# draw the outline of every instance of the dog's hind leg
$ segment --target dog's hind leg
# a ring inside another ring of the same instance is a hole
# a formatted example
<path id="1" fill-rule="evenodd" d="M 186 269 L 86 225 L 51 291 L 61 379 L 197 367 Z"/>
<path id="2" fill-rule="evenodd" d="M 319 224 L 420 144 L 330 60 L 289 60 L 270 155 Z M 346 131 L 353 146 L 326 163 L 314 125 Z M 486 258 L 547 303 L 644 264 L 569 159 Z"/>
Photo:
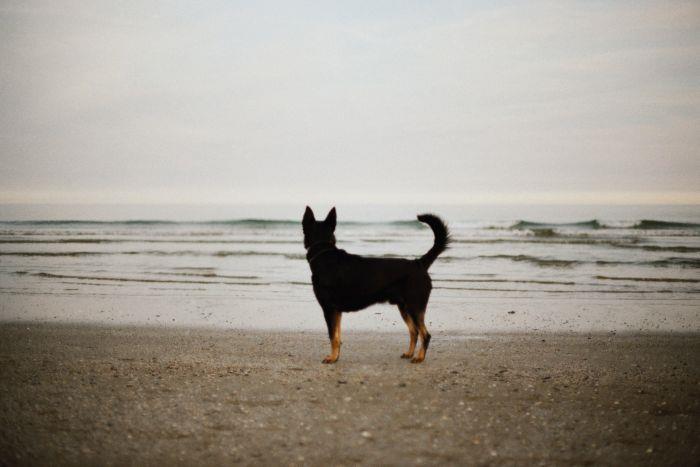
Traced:
<path id="1" fill-rule="evenodd" d="M 341 342 L 340 340 L 341 336 L 341 323 L 342 313 L 337 311 L 328 310 L 324 310 L 324 315 L 327 325 L 329 337 L 331 344 L 331 353 L 321 362 L 326 363 L 335 363 L 339 358 Z"/>
<path id="2" fill-rule="evenodd" d="M 410 341 L 408 351 L 402 354 L 400 358 L 412 358 L 414 354 L 417 341 L 418 334 L 418 330 L 410 314 L 405 311 L 405 306 L 399 304 L 399 309 L 402 317 L 408 328 Z"/>
<path id="3" fill-rule="evenodd" d="M 425 309 L 415 315 L 413 315 L 416 322 L 421 341 L 421 347 L 419 351 L 417 356 L 410 361 L 413 363 L 418 363 L 422 362 L 425 358 L 426 354 L 431 338 L 431 336 L 426 327 L 424 323 Z"/>

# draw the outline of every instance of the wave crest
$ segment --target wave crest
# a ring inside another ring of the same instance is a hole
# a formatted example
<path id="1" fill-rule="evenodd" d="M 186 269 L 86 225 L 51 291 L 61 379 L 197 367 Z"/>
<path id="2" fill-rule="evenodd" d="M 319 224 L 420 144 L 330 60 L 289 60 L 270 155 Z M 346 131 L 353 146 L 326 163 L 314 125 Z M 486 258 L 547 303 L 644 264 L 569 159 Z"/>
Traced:
<path id="1" fill-rule="evenodd" d="M 700 229 L 700 223 L 676 222 L 672 222 L 656 220 L 641 220 L 631 228 L 638 229 L 646 229 L 650 230 L 665 229 Z"/>
<path id="2" fill-rule="evenodd" d="M 598 220 L 594 219 L 589 221 L 576 222 L 572 223 L 544 223 L 527 221 L 521 220 L 512 225 L 509 229 L 518 230 L 552 229 L 559 228 L 597 229 L 604 227 Z"/>

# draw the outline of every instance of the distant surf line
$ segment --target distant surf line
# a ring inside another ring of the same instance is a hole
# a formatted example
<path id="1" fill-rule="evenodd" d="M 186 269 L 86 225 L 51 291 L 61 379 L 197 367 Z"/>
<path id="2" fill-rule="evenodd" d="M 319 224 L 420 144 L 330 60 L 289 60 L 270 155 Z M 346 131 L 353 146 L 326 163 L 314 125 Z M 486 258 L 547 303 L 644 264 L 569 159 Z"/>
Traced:
<path id="1" fill-rule="evenodd" d="M 164 250 L 128 250 L 126 251 L 1 251 L 0 256 L 35 257 L 71 257 L 116 256 L 120 255 L 131 256 L 162 256 L 183 257 L 187 256 L 196 257 L 216 257 L 220 258 L 256 256 L 277 257 L 296 261 L 305 260 L 306 256 L 302 253 L 276 252 L 247 250 L 225 250 L 213 251 L 179 250 L 168 251 Z M 505 260 L 528 263 L 541 267 L 566 268 L 589 264 L 601 266 L 631 265 L 659 267 L 669 267 L 700 268 L 700 258 L 686 257 L 670 257 L 665 259 L 630 261 L 608 260 L 581 260 L 550 257 L 543 257 L 521 254 L 514 255 L 506 254 L 494 254 L 492 255 L 462 256 L 446 255 L 442 259 L 448 261 Z M 654 251 L 683 252 L 694 252 L 694 248 L 667 247 Z M 372 257 L 393 258 L 402 258 L 405 256 L 392 254 L 385 254 Z"/>
<path id="2" fill-rule="evenodd" d="M 10 220 L 0 221 L 0 226 L 28 226 L 44 227 L 67 226 L 73 227 L 104 226 L 223 226 L 266 227 L 280 227 L 301 226 L 301 220 L 287 219 L 242 218 L 238 219 L 194 221 L 181 221 L 158 219 L 104 220 L 79 220 L 75 219 L 55 220 Z M 654 219 L 645 219 L 634 221 L 628 225 L 615 225 L 595 219 L 582 221 L 558 223 L 554 222 L 538 222 L 526 220 L 518 220 L 508 227 L 496 226 L 484 227 L 488 229 L 512 229 L 516 230 L 533 229 L 546 229 L 563 228 L 589 230 L 610 229 L 658 230 L 671 229 L 700 229 L 700 223 L 669 221 Z M 339 224 L 347 226 L 388 226 L 418 228 L 424 228 L 421 223 L 416 220 L 396 220 L 380 222 L 362 221 L 344 221 Z M 457 223 L 472 222 L 474 221 L 456 221 Z"/>

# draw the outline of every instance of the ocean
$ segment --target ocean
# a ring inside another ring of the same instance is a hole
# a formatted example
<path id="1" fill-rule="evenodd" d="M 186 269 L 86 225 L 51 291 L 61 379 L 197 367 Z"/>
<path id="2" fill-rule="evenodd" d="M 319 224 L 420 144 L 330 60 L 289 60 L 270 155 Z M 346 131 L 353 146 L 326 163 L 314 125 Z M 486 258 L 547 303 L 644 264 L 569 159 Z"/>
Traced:
<path id="1" fill-rule="evenodd" d="M 299 219 L 259 217 L 207 221 L 135 220 L 7 220 L 0 222 L 0 321 L 77 321 L 111 323 L 206 325 L 232 327 L 323 329 L 323 319 L 312 293 Z M 620 206 L 602 212 L 618 216 L 571 219 L 571 209 L 557 209 L 567 215 L 520 218 L 504 218 L 499 210 L 480 212 L 481 220 L 451 207 L 445 216 L 452 234 L 452 245 L 430 269 L 434 287 L 428 313 L 429 325 L 442 331 L 523 330 L 621 331 L 700 331 L 700 213 L 692 207 L 654 208 L 653 214 L 668 214 L 660 218 L 622 217 Z M 429 249 L 434 239 L 430 229 L 407 216 L 382 220 L 344 219 L 340 209 L 336 246 L 352 253 L 380 257 L 418 257 Z M 393 306 L 373 307 L 363 318 L 351 318 L 358 329 L 402 329 L 403 324 Z"/>

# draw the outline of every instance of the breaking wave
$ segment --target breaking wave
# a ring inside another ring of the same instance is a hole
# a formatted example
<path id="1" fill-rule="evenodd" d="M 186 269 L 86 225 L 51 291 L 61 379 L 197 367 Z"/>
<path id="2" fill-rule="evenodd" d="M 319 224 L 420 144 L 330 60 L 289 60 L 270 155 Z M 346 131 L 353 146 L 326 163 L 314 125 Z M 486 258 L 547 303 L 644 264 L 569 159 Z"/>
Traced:
<path id="1" fill-rule="evenodd" d="M 599 229 L 603 227 L 599 221 L 594 219 L 594 220 L 570 223 L 543 223 L 527 221 L 522 220 L 517 222 L 510 227 L 510 229 L 517 230 L 549 229 L 560 228 L 596 229 Z"/>
<path id="2" fill-rule="evenodd" d="M 521 220 L 510 226 L 509 229 L 514 230 L 527 230 L 540 231 L 545 235 L 549 232 L 555 233 L 554 229 L 560 228 L 588 230 L 607 229 L 619 229 L 653 230 L 676 229 L 674 230 L 692 229 L 700 229 L 700 223 L 684 222 L 666 221 L 651 219 L 645 219 L 635 222 L 613 222 L 606 224 L 596 219 L 586 221 L 567 223 L 556 223 L 536 222 Z"/>
<path id="3" fill-rule="evenodd" d="M 631 228 L 638 229 L 647 229 L 651 230 L 662 229 L 700 229 L 700 223 L 693 223 L 671 222 L 656 220 L 641 220 Z"/>

